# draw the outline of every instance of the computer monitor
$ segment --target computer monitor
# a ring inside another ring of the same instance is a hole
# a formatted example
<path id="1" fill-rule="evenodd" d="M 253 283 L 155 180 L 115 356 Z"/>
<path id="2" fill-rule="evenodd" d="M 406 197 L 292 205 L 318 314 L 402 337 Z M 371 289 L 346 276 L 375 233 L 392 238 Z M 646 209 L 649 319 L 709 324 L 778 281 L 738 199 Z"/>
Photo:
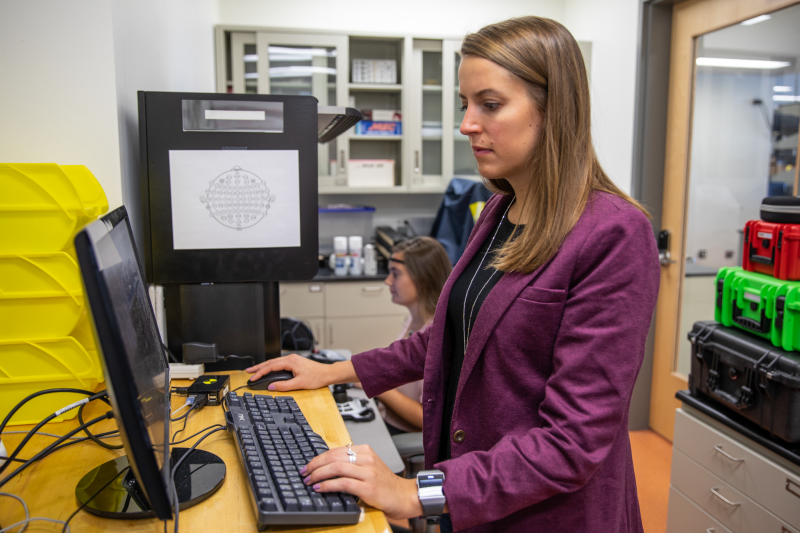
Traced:
<path id="1" fill-rule="evenodd" d="M 75 238 L 76 250 L 106 380 L 107 391 L 127 456 L 97 466 L 79 482 L 76 493 L 89 512 L 111 518 L 141 518 L 155 516 L 164 521 L 172 516 L 173 492 L 171 465 L 185 450 L 170 447 L 170 384 L 169 369 L 147 292 L 126 211 L 124 205 L 81 230 Z M 221 460 L 206 452 L 195 452 L 183 464 L 176 483 L 197 483 L 191 490 L 177 491 L 191 494 L 190 501 L 180 507 L 201 501 L 221 486 L 225 468 Z M 187 479 L 184 474 L 197 468 L 199 462 L 207 479 Z M 106 493 L 95 494 L 107 483 Z"/>

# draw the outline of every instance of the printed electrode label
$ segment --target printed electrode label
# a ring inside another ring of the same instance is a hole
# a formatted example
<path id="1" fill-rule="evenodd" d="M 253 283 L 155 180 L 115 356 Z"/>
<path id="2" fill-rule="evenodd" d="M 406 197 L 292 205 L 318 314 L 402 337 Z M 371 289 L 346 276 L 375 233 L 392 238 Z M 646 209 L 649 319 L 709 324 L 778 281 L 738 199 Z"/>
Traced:
<path id="1" fill-rule="evenodd" d="M 773 235 L 772 233 L 760 232 L 758 232 L 757 235 L 758 238 L 765 239 L 772 239 Z"/>

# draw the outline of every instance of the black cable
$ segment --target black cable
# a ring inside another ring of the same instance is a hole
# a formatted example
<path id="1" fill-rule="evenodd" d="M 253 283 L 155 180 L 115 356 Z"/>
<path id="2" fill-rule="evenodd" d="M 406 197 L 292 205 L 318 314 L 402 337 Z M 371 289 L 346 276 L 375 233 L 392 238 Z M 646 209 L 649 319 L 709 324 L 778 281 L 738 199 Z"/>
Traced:
<path id="1" fill-rule="evenodd" d="M 124 468 L 110 479 L 105 485 L 98 490 L 87 500 L 78 507 L 69 517 L 65 522 L 62 532 L 63 533 L 67 530 L 69 521 L 90 502 L 113 482 L 122 474 L 129 470 L 130 466 Z"/>
<path id="2" fill-rule="evenodd" d="M 180 364 L 184 363 L 182 361 L 178 360 L 174 353 L 171 351 L 167 345 L 162 343 L 162 346 L 164 350 L 165 350 L 171 360 L 176 363 Z"/>
<path id="3" fill-rule="evenodd" d="M 53 453 L 63 448 L 90 440 L 89 437 L 82 437 L 84 438 L 73 439 L 63 444 L 58 446 L 52 450 L 48 456 Z M 99 438 L 107 436 L 119 436 L 118 430 L 114 430 L 106 432 L 95 435 L 95 437 Z M 0 456 L 0 460 L 6 460 L 24 463 L 30 461 L 30 459 L 22 459 L 18 458 L 10 459 L 8 457 L 4 457 Z M 192 436 L 196 436 L 196 434 Z"/>
<path id="4" fill-rule="evenodd" d="M 175 485 L 174 477 L 179 468 L 182 464 L 193 452 L 201 442 L 214 433 L 225 430 L 225 427 L 220 427 L 209 432 L 192 445 L 175 464 L 171 472 L 171 477 L 173 489 L 174 525 L 174 532 L 178 533 L 179 515 L 179 504 L 176 486 Z"/>
<path id="5" fill-rule="evenodd" d="M 229 356 L 219 357 L 218 360 L 226 360 L 230 358 L 239 359 L 250 359 L 250 361 L 255 365 L 255 361 L 253 356 L 247 356 L 231 355 L 227 355 Z"/>
<path id="6" fill-rule="evenodd" d="M 24 470 L 29 466 L 44 457 L 50 453 L 61 444 L 75 434 L 83 430 L 84 427 L 88 427 L 101 421 L 113 418 L 113 411 L 108 411 L 107 413 L 90 421 L 83 425 L 71 431 L 57 440 L 52 444 L 41 451 L 9 475 L 1 480 L 0 481 L 0 488 L 11 479 Z"/>
<path id="7" fill-rule="evenodd" d="M 201 430 L 194 434 L 180 441 L 171 442 L 171 445 L 176 445 L 181 444 L 189 440 L 206 431 L 215 427 L 219 427 L 223 428 L 226 427 L 220 424 L 216 424 L 211 426 L 210 426 Z"/>
<path id="8" fill-rule="evenodd" d="M 232 391 L 230 392 L 235 392 L 239 390 L 248 386 L 246 383 L 245 385 L 243 385 L 239 387 L 238 387 Z"/>
<path id="9" fill-rule="evenodd" d="M 56 388 L 54 389 L 46 389 L 32 394 L 20 401 L 7 415 L 0 425 L 0 433 L 1 433 L 15 413 L 26 403 L 32 399 L 39 396 L 52 393 L 75 393 L 90 396 L 94 395 L 95 393 L 83 389 L 61 388 Z"/>
<path id="10" fill-rule="evenodd" d="M 173 443 L 177 435 L 186 429 L 186 425 L 188 420 L 188 416 L 194 409 L 195 405 L 193 404 L 185 414 L 171 421 L 177 421 L 183 418 L 184 423 L 182 428 L 174 433 L 171 440 L 171 444 Z"/>
<path id="11" fill-rule="evenodd" d="M 0 474 L 3 473 L 22 449 L 39 430 L 42 427 L 53 419 L 57 417 L 62 410 L 59 410 L 44 419 L 31 430 L 16 448 L 9 456 L 9 461 L 0 466 Z M 99 392 L 90 394 L 88 401 L 104 397 L 106 394 L 106 390 Z M 27 399 L 22 401 L 23 403 L 28 400 Z"/>
<path id="12" fill-rule="evenodd" d="M 24 462 L 28 461 L 25 459 L 16 458 L 12 458 L 8 457 L 0 456 L 0 460 L 5 461 Z"/>
<path id="13" fill-rule="evenodd" d="M 87 436 L 87 437 L 100 446 L 106 449 L 112 450 L 121 449 L 124 447 L 122 444 L 116 445 L 108 444 L 103 442 L 91 433 L 88 428 L 84 428 L 84 432 Z M 84 407 L 88 404 L 84 404 L 79 407 L 77 418 L 82 426 L 85 423 L 82 416 Z"/>

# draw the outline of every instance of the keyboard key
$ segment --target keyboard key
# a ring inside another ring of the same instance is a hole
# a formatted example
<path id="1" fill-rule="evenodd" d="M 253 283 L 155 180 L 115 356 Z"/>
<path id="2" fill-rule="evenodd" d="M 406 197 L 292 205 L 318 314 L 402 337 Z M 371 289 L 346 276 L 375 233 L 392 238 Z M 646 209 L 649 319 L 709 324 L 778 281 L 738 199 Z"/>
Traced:
<path id="1" fill-rule="evenodd" d="M 344 508 L 345 512 L 351 512 L 358 511 L 359 507 L 355 499 L 352 495 L 346 494 L 342 494 L 341 498 L 344 504 Z"/>
<path id="2" fill-rule="evenodd" d="M 268 479 L 265 475 L 261 474 L 257 474 L 253 473 L 253 479 L 259 487 L 260 485 L 257 484 L 264 482 L 268 482 Z"/>
<path id="3" fill-rule="evenodd" d="M 288 477 L 286 473 L 284 472 L 275 472 L 273 477 L 277 480 L 282 483 L 281 478 L 286 478 Z"/>
<path id="4" fill-rule="evenodd" d="M 282 492 L 293 492 L 292 489 L 291 485 L 279 482 L 280 483 L 278 486 L 278 490 Z"/>
<path id="5" fill-rule="evenodd" d="M 243 438 L 242 440 L 242 444 L 246 446 L 249 445 L 254 445 L 255 443 L 253 439 L 249 438 Z"/>
<path id="6" fill-rule="evenodd" d="M 314 512 L 314 506 L 310 498 L 306 496 L 302 496 L 297 498 L 300 508 L 300 512 Z"/>
<path id="7" fill-rule="evenodd" d="M 293 488 L 295 492 L 306 492 L 306 485 L 300 482 L 296 482 L 298 483 L 293 483 L 291 484 L 292 490 Z"/>
<path id="8" fill-rule="evenodd" d="M 258 476 L 265 476 L 266 474 L 265 470 L 261 469 L 252 469 L 252 474 Z"/>
<path id="9" fill-rule="evenodd" d="M 323 495 L 323 496 L 327 502 L 331 511 L 334 512 L 344 512 L 344 507 L 342 502 L 336 494 L 327 493 Z"/>
<path id="10" fill-rule="evenodd" d="M 294 487 L 294 483 L 302 483 L 302 479 L 298 476 L 289 476 L 288 479 L 289 483 L 293 484 Z"/>
<path id="11" fill-rule="evenodd" d="M 278 511 L 277 503 L 274 498 L 270 497 L 260 498 L 259 506 L 262 511 L 269 512 L 274 512 Z"/>
<path id="12" fill-rule="evenodd" d="M 273 496 L 271 490 L 267 487 L 268 488 L 258 488 L 257 491 L 259 496 L 263 498 L 264 497 L 269 497 Z"/>
<path id="13" fill-rule="evenodd" d="M 310 498 L 317 512 L 327 512 L 329 509 L 326 500 L 322 496 L 318 494 L 313 494 Z"/>
<path id="14" fill-rule="evenodd" d="M 264 489 L 270 489 L 270 487 L 269 483 L 265 481 L 261 481 L 256 483 L 257 488 Z"/>
<path id="15" fill-rule="evenodd" d="M 295 512 L 299 511 L 299 501 L 295 498 L 286 498 L 284 502 L 284 506 L 287 512 Z"/>

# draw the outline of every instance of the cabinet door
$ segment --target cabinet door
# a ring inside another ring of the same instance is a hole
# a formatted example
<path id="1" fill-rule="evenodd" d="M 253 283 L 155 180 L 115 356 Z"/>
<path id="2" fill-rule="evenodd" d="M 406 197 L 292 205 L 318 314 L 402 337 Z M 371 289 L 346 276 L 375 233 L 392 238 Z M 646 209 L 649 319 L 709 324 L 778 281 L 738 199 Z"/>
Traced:
<path id="1" fill-rule="evenodd" d="M 324 315 L 324 284 L 317 282 L 311 282 L 307 283 L 280 283 L 280 313 L 281 317 L 317 317 L 322 318 Z"/>
<path id="2" fill-rule="evenodd" d="M 469 137 L 461 134 L 459 130 L 464 117 L 464 113 L 459 95 L 458 69 L 461 61 L 460 49 L 462 41 L 454 40 L 446 40 L 443 47 L 444 81 L 446 96 L 443 118 L 445 125 L 443 132 L 443 159 L 445 175 L 479 179 L 479 174 L 476 162 L 469 141 Z"/>
<path id="3" fill-rule="evenodd" d="M 444 181 L 443 166 L 443 97 L 443 44 L 442 40 L 422 39 L 413 39 L 413 56 L 409 88 L 411 95 L 409 110 L 409 143 L 411 147 L 411 160 L 406 165 L 411 169 L 410 189 L 415 190 L 423 190 L 434 191 L 443 190 Z"/>
<path id="4" fill-rule="evenodd" d="M 226 88 L 223 92 L 230 90 L 234 93 L 243 94 L 257 94 L 258 79 L 256 45 L 256 34 L 251 32 L 230 32 L 231 58 L 231 86 Z"/>
<path id="5" fill-rule="evenodd" d="M 366 316 L 362 317 L 338 318 L 326 318 L 326 343 L 328 348 L 333 349 L 337 348 L 351 350 L 353 354 L 380 347 L 386 347 L 396 340 L 406 319 L 406 316 Z"/>
<path id="6" fill-rule="evenodd" d="M 372 282 L 333 282 L 326 284 L 325 314 L 326 318 L 339 317 L 386 316 L 390 315 L 397 316 L 407 316 L 407 310 L 402 306 L 392 303 L 389 287 L 380 281 Z"/>
<path id="7" fill-rule="evenodd" d="M 288 95 L 308 95 L 316 97 L 320 106 L 347 106 L 348 52 L 348 37 L 339 35 L 324 35 L 272 32 L 257 32 L 257 88 L 259 94 Z M 347 140 L 336 139 L 318 146 L 319 187 L 327 187 L 347 184 L 346 163 L 349 158 Z"/>

